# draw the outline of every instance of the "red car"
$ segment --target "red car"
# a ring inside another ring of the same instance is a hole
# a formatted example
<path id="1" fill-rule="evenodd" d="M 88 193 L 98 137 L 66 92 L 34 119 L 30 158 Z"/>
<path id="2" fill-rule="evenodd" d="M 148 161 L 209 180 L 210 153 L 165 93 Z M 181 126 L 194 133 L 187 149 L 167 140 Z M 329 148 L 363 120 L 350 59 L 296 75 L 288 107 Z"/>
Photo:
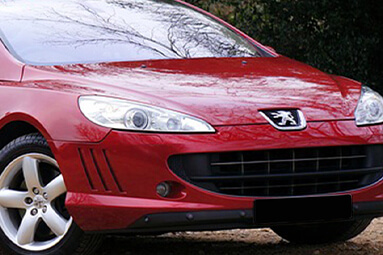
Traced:
<path id="1" fill-rule="evenodd" d="M 0 148 L 0 242 L 11 251 L 20 254 L 84 254 L 93 252 L 100 242 L 102 234 L 158 234 L 173 231 L 189 231 L 268 227 L 287 240 L 300 243 L 322 243 L 348 240 L 362 232 L 374 217 L 383 216 L 383 99 L 379 94 L 355 81 L 327 74 L 278 54 L 210 14 L 180 1 L 158 0 L 5 0 L 0 3 Z"/>

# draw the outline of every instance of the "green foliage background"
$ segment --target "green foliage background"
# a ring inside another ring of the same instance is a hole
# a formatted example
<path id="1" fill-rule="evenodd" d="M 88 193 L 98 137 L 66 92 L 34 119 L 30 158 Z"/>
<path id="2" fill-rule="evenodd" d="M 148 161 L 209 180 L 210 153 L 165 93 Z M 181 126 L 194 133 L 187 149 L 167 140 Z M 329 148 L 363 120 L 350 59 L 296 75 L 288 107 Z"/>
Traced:
<path id="1" fill-rule="evenodd" d="M 265 45 L 271 46 L 284 55 L 309 64 L 329 73 L 346 76 L 363 82 L 383 92 L 383 1 L 379 0 L 187 0 L 187 1 L 213 13 L 239 28 Z"/>

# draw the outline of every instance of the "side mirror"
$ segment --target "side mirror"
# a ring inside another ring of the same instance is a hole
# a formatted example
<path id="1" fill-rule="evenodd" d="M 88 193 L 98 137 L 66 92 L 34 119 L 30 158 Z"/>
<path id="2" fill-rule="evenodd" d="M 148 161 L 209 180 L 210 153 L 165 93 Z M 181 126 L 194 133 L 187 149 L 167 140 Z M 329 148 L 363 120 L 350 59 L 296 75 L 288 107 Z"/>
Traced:
<path id="1" fill-rule="evenodd" d="M 275 53 L 277 53 L 277 52 L 273 47 L 269 46 L 266 46 L 264 47 L 271 51 Z"/>

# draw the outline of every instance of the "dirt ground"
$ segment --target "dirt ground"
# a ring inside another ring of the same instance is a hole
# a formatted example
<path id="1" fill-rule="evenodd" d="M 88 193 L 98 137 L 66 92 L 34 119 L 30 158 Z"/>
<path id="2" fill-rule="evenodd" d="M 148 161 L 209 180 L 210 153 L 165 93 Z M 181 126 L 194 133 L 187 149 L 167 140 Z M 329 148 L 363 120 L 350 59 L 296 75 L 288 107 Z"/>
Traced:
<path id="1" fill-rule="evenodd" d="M 319 255 L 323 254 L 340 255 L 383 255 L 383 219 L 377 219 L 373 223 L 362 235 L 346 243 L 323 246 L 295 246 L 288 243 L 277 236 L 270 229 L 246 230 L 240 230 L 211 232 L 181 233 L 167 234 L 157 237 L 107 237 L 102 248 L 97 255 L 109 255 L 113 254 L 130 255 L 168 254 L 181 255 L 237 255 L 273 255 L 277 254 L 290 255 Z"/>

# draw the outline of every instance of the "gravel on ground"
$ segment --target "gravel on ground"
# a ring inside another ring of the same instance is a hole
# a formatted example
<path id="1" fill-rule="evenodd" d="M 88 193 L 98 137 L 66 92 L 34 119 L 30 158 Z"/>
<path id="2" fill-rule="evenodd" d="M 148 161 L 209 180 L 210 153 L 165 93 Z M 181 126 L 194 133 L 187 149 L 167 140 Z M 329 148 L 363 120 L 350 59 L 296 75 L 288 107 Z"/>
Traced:
<path id="1" fill-rule="evenodd" d="M 158 236 L 122 237 L 111 236 L 107 237 L 102 248 L 97 255 L 108 255 L 113 254 L 130 255 L 169 254 L 180 255 L 251 255 L 273 255 L 277 254 L 290 255 L 376 255 L 383 255 L 383 218 L 374 220 L 370 227 L 359 236 L 345 243 L 316 246 L 299 246 L 290 244 L 279 237 L 269 229 L 242 230 L 238 230 L 211 232 L 199 232 L 171 233 Z"/>

